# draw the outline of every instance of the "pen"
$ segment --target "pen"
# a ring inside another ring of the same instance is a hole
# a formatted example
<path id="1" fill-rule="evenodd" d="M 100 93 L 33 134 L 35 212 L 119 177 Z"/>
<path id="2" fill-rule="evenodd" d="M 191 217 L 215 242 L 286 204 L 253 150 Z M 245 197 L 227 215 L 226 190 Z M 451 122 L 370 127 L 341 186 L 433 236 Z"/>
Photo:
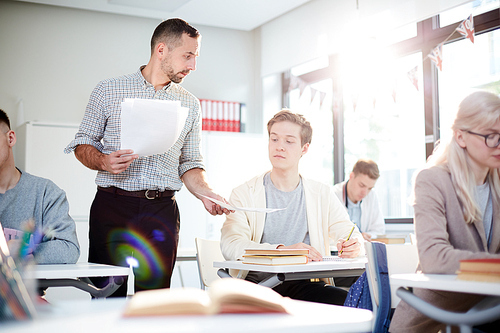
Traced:
<path id="1" fill-rule="evenodd" d="M 353 226 L 346 240 L 346 243 L 350 238 L 351 236 L 353 231 L 354 231 L 355 226 Z M 343 244 L 342 247 L 339 253 L 340 254 L 344 253 L 343 252 Z"/>

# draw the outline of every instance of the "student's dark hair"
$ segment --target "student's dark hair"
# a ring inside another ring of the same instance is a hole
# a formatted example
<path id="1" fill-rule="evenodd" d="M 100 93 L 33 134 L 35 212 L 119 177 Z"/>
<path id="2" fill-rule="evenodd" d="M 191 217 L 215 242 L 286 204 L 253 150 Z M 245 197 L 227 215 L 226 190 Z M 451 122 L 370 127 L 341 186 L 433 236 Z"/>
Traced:
<path id="1" fill-rule="evenodd" d="M 295 124 L 301 126 L 301 144 L 302 146 L 307 143 L 311 144 L 312 138 L 312 128 L 309 122 L 305 118 L 304 116 L 296 113 L 292 113 L 289 109 L 283 109 L 275 115 L 267 124 L 268 134 L 270 134 L 271 127 L 277 122 L 288 121 Z"/>
<path id="2" fill-rule="evenodd" d="M 379 169 L 377 165 L 373 160 L 369 159 L 359 159 L 354 166 L 352 171 L 356 176 L 360 174 L 363 174 L 374 180 L 377 180 L 380 176 Z"/>
<path id="3" fill-rule="evenodd" d="M 164 21 L 157 26 L 152 36 L 151 41 L 151 51 L 153 54 L 155 46 L 159 43 L 163 42 L 167 46 L 170 51 L 181 45 L 181 38 L 184 33 L 188 34 L 189 37 L 196 38 L 200 37 L 199 31 L 185 21 L 179 18 L 173 18 Z"/>
<path id="4" fill-rule="evenodd" d="M 0 109 L 0 123 L 5 123 L 9 129 L 10 131 L 10 121 L 8 116 L 4 110 Z"/>

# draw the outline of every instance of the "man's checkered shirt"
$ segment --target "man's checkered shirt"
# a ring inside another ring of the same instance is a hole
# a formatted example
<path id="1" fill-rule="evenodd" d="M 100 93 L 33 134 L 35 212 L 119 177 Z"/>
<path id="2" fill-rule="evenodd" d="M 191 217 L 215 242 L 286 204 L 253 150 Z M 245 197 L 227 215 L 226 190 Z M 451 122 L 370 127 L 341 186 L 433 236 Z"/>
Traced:
<path id="1" fill-rule="evenodd" d="M 194 168 L 204 169 L 203 161 L 200 151 L 201 129 L 201 117 L 199 100 L 181 86 L 172 82 L 162 89 L 155 91 L 153 85 L 146 81 L 142 75 L 141 69 L 135 73 L 102 81 L 96 86 L 90 97 L 83 120 L 75 137 L 63 151 L 68 154 L 75 149 L 77 145 L 84 144 L 92 145 L 104 154 L 109 154 L 120 149 L 120 140 L 121 124 L 120 120 L 121 108 L 121 102 L 126 98 L 136 98 L 181 101 L 181 106 L 189 108 L 189 113 L 184 127 L 176 143 L 165 153 L 136 159 L 124 172 L 114 175 L 105 171 L 98 171 L 96 179 L 96 185 L 103 187 L 115 186 L 128 191 L 147 190 L 179 190 L 182 186 L 181 176 L 187 171 Z"/>

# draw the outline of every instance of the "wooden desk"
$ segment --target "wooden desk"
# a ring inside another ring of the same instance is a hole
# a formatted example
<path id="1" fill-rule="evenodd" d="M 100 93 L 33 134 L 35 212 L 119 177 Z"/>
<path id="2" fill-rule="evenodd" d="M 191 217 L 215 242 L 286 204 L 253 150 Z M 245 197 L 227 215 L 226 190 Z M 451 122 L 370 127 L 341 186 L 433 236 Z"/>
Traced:
<path id="1" fill-rule="evenodd" d="M 260 282 L 259 284 L 272 288 L 285 281 L 315 278 L 347 277 L 350 276 L 359 276 L 364 272 L 367 261 L 366 257 L 337 261 L 332 261 L 310 262 L 306 264 L 296 265 L 280 265 L 273 266 L 261 265 L 245 264 L 241 261 L 232 261 L 214 262 L 214 267 L 222 269 L 233 269 L 247 271 L 256 271 L 260 272 L 273 273 L 271 277 Z"/>
<path id="2" fill-rule="evenodd" d="M 129 267 L 123 267 L 91 263 L 78 263 L 74 264 L 60 264 L 36 265 L 33 272 L 26 277 L 37 279 L 38 286 L 43 288 L 54 287 L 61 287 L 72 286 L 90 293 L 94 297 L 99 298 L 106 297 L 112 294 L 124 281 L 123 277 L 129 276 Z M 103 288 L 97 288 L 90 282 L 89 277 L 109 277 L 109 284 Z"/>
<path id="3" fill-rule="evenodd" d="M 87 301 L 73 301 L 61 302 L 54 306 L 50 305 L 40 312 L 35 320 L 26 322 L 4 323 L 0 326 L 0 332 L 19 333 L 60 332 L 96 332 L 119 333 L 155 332 L 196 333 L 200 332 L 211 333 L 219 333 L 225 331 L 235 331 L 242 333 L 266 332 L 270 333 L 337 332 L 371 332 L 373 313 L 367 310 L 315 303 L 296 301 L 291 315 L 285 314 L 231 314 L 207 316 L 169 316 L 159 317 L 125 318 L 121 317 L 127 298 L 110 298 Z"/>

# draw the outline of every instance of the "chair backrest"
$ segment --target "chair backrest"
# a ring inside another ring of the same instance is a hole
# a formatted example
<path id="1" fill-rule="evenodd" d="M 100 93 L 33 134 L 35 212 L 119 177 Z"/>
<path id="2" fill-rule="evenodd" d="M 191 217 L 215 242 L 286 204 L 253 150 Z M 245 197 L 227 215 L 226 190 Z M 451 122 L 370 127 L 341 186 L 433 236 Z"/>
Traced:
<path id="1" fill-rule="evenodd" d="M 415 244 L 386 244 L 387 263 L 389 276 L 392 274 L 415 273 L 418 263 L 418 252 Z M 366 268 L 372 301 L 375 313 L 378 306 L 379 295 L 378 284 L 374 281 L 376 281 L 374 262 L 373 258 L 374 254 L 373 250 L 372 243 L 368 242 L 365 245 L 368 261 Z M 395 308 L 400 300 L 396 295 L 396 291 L 391 289 L 391 307 Z"/>
<path id="2" fill-rule="evenodd" d="M 220 241 L 216 240 L 210 240 L 199 238 L 195 238 L 196 247 L 197 251 L 197 259 L 200 277 L 200 280 L 202 289 L 205 289 L 205 287 L 209 287 L 212 282 L 221 278 L 217 274 L 218 268 L 213 268 L 213 261 L 225 261 L 220 248 Z"/>

